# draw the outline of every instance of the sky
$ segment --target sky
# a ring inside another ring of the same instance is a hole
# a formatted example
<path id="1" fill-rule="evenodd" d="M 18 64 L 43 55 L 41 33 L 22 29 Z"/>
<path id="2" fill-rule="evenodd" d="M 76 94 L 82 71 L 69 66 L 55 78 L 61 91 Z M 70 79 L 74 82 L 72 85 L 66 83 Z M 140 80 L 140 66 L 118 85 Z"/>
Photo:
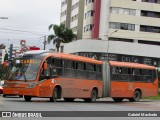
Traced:
<path id="1" fill-rule="evenodd" d="M 44 37 L 42 36 L 48 35 L 53 33 L 53 31 L 49 32 L 48 27 L 51 24 L 60 24 L 61 1 L 62 0 L 0 0 L 0 44 L 4 44 L 8 46 L 11 44 L 19 44 L 20 39 L 21 40 L 26 40 L 28 46 L 37 46 L 42 48 L 40 49 L 43 49 L 43 45 Z M 48 45 L 47 44 L 47 49 L 53 48 L 52 44 Z"/>

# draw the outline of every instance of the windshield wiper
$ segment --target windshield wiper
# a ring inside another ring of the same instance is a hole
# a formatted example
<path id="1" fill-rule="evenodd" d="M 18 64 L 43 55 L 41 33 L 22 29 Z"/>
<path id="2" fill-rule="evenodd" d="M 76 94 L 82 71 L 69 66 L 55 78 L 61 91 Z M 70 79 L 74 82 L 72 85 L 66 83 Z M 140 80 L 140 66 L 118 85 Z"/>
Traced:
<path id="1" fill-rule="evenodd" d="M 24 77 L 26 83 L 27 81 L 26 76 L 24 72 L 22 72 L 22 73 Z"/>
<path id="2" fill-rule="evenodd" d="M 19 69 L 16 69 L 14 73 L 13 73 L 9 79 L 10 80 L 11 80 L 13 76 L 17 73 Z"/>

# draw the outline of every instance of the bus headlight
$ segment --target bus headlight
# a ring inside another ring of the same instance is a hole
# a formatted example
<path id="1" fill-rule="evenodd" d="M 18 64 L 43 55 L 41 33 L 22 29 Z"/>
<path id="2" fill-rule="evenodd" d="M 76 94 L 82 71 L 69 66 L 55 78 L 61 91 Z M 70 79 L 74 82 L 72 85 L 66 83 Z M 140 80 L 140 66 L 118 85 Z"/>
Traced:
<path id="1" fill-rule="evenodd" d="M 26 87 L 29 88 L 34 88 L 36 84 L 34 83 L 30 84 Z"/>
<path id="2" fill-rule="evenodd" d="M 8 86 L 5 82 L 3 86 L 4 87 L 8 87 Z"/>

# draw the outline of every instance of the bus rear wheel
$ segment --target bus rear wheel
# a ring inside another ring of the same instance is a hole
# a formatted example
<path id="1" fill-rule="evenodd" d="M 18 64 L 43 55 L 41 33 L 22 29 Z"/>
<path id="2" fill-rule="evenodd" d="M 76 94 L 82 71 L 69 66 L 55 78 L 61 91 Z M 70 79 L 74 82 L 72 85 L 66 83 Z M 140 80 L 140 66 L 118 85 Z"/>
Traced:
<path id="1" fill-rule="evenodd" d="M 93 89 L 91 93 L 91 98 L 88 98 L 84 99 L 86 103 L 87 102 L 96 102 L 96 101 L 98 94 L 96 89 Z"/>
<path id="2" fill-rule="evenodd" d="M 74 98 L 65 98 L 63 99 L 67 102 L 73 102 L 74 100 Z"/>
<path id="3" fill-rule="evenodd" d="M 24 98 L 26 102 L 30 102 L 31 100 L 31 96 L 24 96 Z"/>
<path id="4" fill-rule="evenodd" d="M 123 100 L 123 98 L 111 98 L 116 102 L 122 102 Z"/>
<path id="5" fill-rule="evenodd" d="M 52 97 L 50 98 L 50 102 L 56 102 L 58 98 L 58 88 L 56 86 L 53 91 Z"/>
<path id="6" fill-rule="evenodd" d="M 20 98 L 23 98 L 23 95 L 19 95 Z"/>
<path id="7" fill-rule="evenodd" d="M 130 98 L 129 101 L 134 102 L 138 102 L 140 100 L 141 96 L 141 94 L 139 90 L 136 90 L 134 93 L 133 98 Z"/>

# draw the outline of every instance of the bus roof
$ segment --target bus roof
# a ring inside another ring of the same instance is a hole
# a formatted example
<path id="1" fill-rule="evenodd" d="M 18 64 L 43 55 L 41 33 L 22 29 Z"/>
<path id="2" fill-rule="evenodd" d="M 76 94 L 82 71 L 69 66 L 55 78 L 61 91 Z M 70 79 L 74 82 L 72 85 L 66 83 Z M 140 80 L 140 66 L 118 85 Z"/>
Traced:
<path id="1" fill-rule="evenodd" d="M 143 64 L 136 63 L 124 62 L 111 61 L 109 62 L 111 66 L 125 67 L 136 68 L 149 69 L 155 69 L 155 67 L 153 66 L 151 66 Z"/>
<path id="2" fill-rule="evenodd" d="M 34 54 L 32 55 L 36 54 L 35 55 L 43 53 L 49 53 L 54 51 L 46 50 L 34 50 L 32 51 L 28 51 L 24 53 L 25 55 L 30 54 Z"/>
<path id="3" fill-rule="evenodd" d="M 50 53 L 49 55 L 59 58 L 65 58 L 66 59 L 78 61 L 91 63 L 96 64 L 102 64 L 102 61 L 101 61 L 94 59 L 86 57 L 79 56 L 71 54 L 59 53 Z"/>

